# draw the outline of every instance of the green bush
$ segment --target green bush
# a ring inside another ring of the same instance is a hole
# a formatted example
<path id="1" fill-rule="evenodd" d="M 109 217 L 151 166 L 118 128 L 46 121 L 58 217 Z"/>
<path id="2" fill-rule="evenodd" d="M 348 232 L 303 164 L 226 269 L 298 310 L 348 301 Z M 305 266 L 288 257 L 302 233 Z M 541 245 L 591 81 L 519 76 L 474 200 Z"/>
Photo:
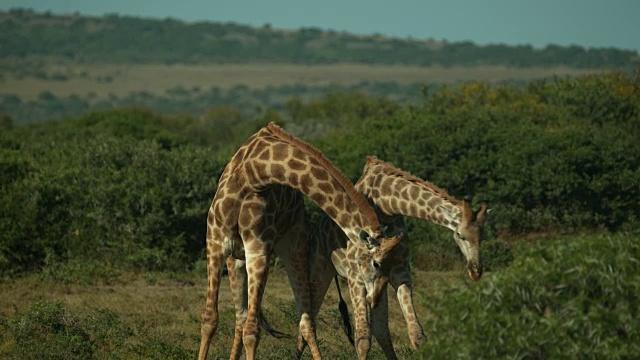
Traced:
<path id="1" fill-rule="evenodd" d="M 495 271 L 510 265 L 514 258 L 513 252 L 510 246 L 506 242 L 499 239 L 491 239 L 487 241 L 483 241 L 481 248 L 482 259 L 485 271 Z"/>
<path id="2" fill-rule="evenodd" d="M 471 83 L 435 91 L 420 109 L 408 106 L 387 116 L 376 114 L 360 117 L 354 114 L 340 131 L 317 140 L 315 144 L 354 181 L 359 177 L 367 155 L 375 155 L 442 187 L 458 198 L 471 194 L 477 199 L 488 198 L 494 210 L 490 217 L 490 228 L 498 234 L 586 228 L 606 228 L 612 230 L 633 228 L 640 217 L 640 209 L 634 204 L 640 193 L 636 179 L 640 177 L 640 143 L 636 140 L 640 135 L 640 77 L 630 78 L 616 73 L 534 83 L 524 88 L 493 86 L 482 83 Z M 608 100 L 594 107 L 593 102 L 602 97 Z"/>
<path id="3" fill-rule="evenodd" d="M 428 326 L 429 342 L 422 355 L 427 358 L 472 358 L 476 359 L 515 358 L 592 358 L 627 359 L 640 357 L 640 333 L 637 326 L 640 320 L 639 308 L 640 280 L 638 274 L 640 259 L 639 237 L 620 234 L 585 237 L 574 240 L 561 239 L 535 247 L 519 256 L 509 269 L 494 273 L 467 288 L 453 289 L 439 295 L 431 304 L 435 317 Z"/>
<path id="4" fill-rule="evenodd" d="M 44 280 L 52 281 L 60 283 L 81 285 L 95 284 L 100 282 L 105 283 L 112 283 L 121 273 L 120 269 L 109 265 L 104 262 L 99 260 L 67 259 L 61 259 L 50 253 L 45 258 L 42 271 L 40 277 Z"/>
<path id="5" fill-rule="evenodd" d="M 196 355 L 195 350 L 186 349 L 153 336 L 146 337 L 149 324 L 141 323 L 133 326 L 122 320 L 119 315 L 108 309 L 94 309 L 83 315 L 73 315 L 65 306 L 58 302 L 34 302 L 27 311 L 8 321 L 0 317 L 0 357 L 10 359 L 122 359 L 137 358 L 190 359 Z M 140 341 L 140 336 L 146 340 Z"/>
<path id="6" fill-rule="evenodd" d="M 15 341 L 15 347 L 12 358 L 21 359 L 86 359 L 91 357 L 92 349 L 89 340 L 90 336 L 80 323 L 78 319 L 69 315 L 61 303 L 39 302 L 33 304 L 27 313 L 12 322 L 9 326 L 10 333 Z"/>
<path id="7" fill-rule="evenodd" d="M 453 232 L 446 228 L 417 219 L 409 218 L 405 219 L 407 225 L 410 242 L 411 265 L 413 269 L 432 271 L 453 270 L 457 265 L 464 266 L 464 259 L 460 251 L 453 238 Z"/>
<path id="8" fill-rule="evenodd" d="M 51 124 L 8 134 L 20 144 L 20 150 L 0 150 L 12 156 L 3 156 L 0 163 L 12 170 L 3 179 L 0 207 L 0 270 L 4 275 L 53 265 L 50 274 L 62 274 L 54 262 L 75 261 L 73 268 L 82 263 L 91 264 L 97 261 L 105 263 L 106 268 L 126 266 L 134 269 L 175 270 L 188 268 L 202 253 L 206 228 L 206 214 L 215 189 L 217 179 L 226 162 L 217 159 L 204 147 L 174 144 L 168 147 L 156 138 L 155 132 L 144 130 L 140 132 L 152 138 L 135 139 L 117 132 L 113 134 L 94 132 L 91 128 L 99 125 L 92 123 L 82 127 L 76 124 Z"/>

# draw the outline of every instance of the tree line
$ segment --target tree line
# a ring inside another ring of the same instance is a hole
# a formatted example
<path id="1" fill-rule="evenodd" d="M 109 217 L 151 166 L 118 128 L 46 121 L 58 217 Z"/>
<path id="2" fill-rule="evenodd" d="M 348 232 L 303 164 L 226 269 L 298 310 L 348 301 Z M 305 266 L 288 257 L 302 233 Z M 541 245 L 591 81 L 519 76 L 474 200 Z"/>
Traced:
<path id="1" fill-rule="evenodd" d="M 374 64 L 401 64 L 427 66 L 434 65 L 451 66 L 502 65 L 520 67 L 563 65 L 578 68 L 632 68 L 640 62 L 637 51 L 609 48 L 586 48 L 579 46 L 561 46 L 552 44 L 540 49 L 527 45 L 510 46 L 502 44 L 478 45 L 471 42 L 449 42 L 445 40 L 400 38 L 387 37 L 377 34 L 364 36 L 315 28 L 304 28 L 292 31 L 277 30 L 270 26 L 254 27 L 232 23 L 202 22 L 189 23 L 170 18 L 162 19 L 148 19 L 113 14 L 100 17 L 83 16 L 79 14 L 61 15 L 18 8 L 0 13 L 0 58 L 16 58 L 51 57 L 78 62 L 119 63 L 223 63 L 278 62 L 312 64 L 347 62 Z"/>

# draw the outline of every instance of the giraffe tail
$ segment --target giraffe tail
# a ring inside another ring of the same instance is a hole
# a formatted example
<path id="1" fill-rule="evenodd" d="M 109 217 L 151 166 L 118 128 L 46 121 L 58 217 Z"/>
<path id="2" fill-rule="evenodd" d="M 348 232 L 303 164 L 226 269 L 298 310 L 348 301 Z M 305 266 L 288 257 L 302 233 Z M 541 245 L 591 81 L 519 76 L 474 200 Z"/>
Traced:
<path id="1" fill-rule="evenodd" d="M 268 333 L 275 338 L 279 339 L 286 338 L 291 338 L 291 336 L 290 335 L 276 330 L 271 327 L 266 318 L 263 314 L 261 311 L 259 319 L 260 323 L 260 327 Z"/>
<path id="2" fill-rule="evenodd" d="M 351 323 L 347 306 L 342 296 L 337 275 L 336 274 L 335 278 L 335 283 L 338 291 L 339 299 L 339 310 L 342 317 L 343 323 L 343 327 L 346 334 L 351 345 L 355 347 L 353 336 L 352 324 Z"/>

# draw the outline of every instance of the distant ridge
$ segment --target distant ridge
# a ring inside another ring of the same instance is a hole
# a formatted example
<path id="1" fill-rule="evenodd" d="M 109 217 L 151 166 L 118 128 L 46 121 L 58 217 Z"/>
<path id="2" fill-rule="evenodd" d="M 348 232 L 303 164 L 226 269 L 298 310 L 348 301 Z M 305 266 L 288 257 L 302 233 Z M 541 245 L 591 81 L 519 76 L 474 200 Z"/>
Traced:
<path id="1" fill-rule="evenodd" d="M 94 17 L 79 14 L 63 15 L 36 12 L 29 9 L 14 9 L 0 12 L 0 59 L 16 58 L 21 59 L 42 57 L 87 63 L 256 63 L 273 62 L 306 64 L 359 63 L 386 65 L 397 64 L 427 66 L 434 65 L 453 66 L 500 65 L 519 67 L 546 66 L 565 66 L 575 68 L 632 68 L 640 65 L 639 52 L 612 48 L 591 48 L 550 45 L 540 50 L 528 45 L 512 46 L 498 44 L 481 46 L 470 42 L 455 42 L 393 38 L 380 35 L 365 36 L 314 28 L 303 28 L 299 30 L 277 30 L 269 26 L 253 27 L 231 23 L 200 22 L 191 23 L 170 19 L 153 19 L 114 15 Z"/>

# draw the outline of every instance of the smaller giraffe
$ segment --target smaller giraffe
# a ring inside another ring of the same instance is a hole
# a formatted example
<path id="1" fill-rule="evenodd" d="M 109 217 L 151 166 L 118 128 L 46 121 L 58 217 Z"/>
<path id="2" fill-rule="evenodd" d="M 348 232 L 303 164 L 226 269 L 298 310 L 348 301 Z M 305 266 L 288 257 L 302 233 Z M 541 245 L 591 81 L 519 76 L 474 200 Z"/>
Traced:
<path id="1" fill-rule="evenodd" d="M 451 229 L 456 243 L 467 260 L 467 271 L 474 282 L 482 276 L 482 264 L 480 254 L 480 245 L 483 235 L 484 224 L 488 209 L 485 201 L 478 212 L 473 212 L 469 200 L 459 201 L 433 185 L 374 157 L 368 157 L 362 176 L 355 185 L 356 189 L 367 197 L 374 206 L 380 223 L 406 231 L 403 215 L 425 220 Z M 318 239 L 310 250 L 312 301 L 312 315 L 317 315 L 327 290 L 336 273 L 348 279 L 356 320 L 356 345 L 360 339 L 360 346 L 357 350 L 360 358 L 366 357 L 370 344 L 368 313 L 366 304 L 363 300 L 362 278 L 366 278 L 366 271 L 361 270 L 359 275 L 354 272 L 363 263 L 359 249 L 350 247 L 340 230 L 326 217 L 321 220 L 313 234 Z M 404 315 L 412 345 L 416 350 L 426 339 L 413 305 L 411 279 L 408 258 L 408 240 L 392 250 L 398 256 L 389 256 L 384 264 L 380 264 L 376 276 L 387 276 L 392 286 L 396 289 L 397 297 Z M 371 308 L 371 331 L 388 358 L 392 359 L 396 358 L 388 326 L 388 305 L 386 296 L 381 296 L 379 306 Z M 303 353 L 304 343 L 299 340 L 298 353 Z"/>
<path id="2" fill-rule="evenodd" d="M 247 284 L 246 309 L 237 310 L 236 335 L 238 335 L 238 321 L 243 322 L 241 339 L 248 359 L 254 359 L 259 341 L 258 323 L 262 298 L 268 275 L 269 259 L 280 238 L 290 237 L 289 230 L 294 227 L 294 239 L 303 243 L 307 237 L 302 229 L 303 218 L 291 215 L 290 210 L 300 212 L 290 201 L 273 201 L 280 196 L 291 196 L 283 186 L 299 191 L 310 198 L 330 216 L 356 247 L 363 247 L 363 253 L 381 263 L 394 247 L 401 242 L 401 235 L 388 236 L 384 234 L 373 209 L 345 176 L 337 169 L 318 150 L 287 133 L 271 122 L 249 138 L 234 155 L 223 171 L 208 213 L 206 249 L 207 253 L 208 285 L 206 305 L 202 316 L 201 337 L 199 359 L 206 358 L 211 339 L 216 331 L 218 323 L 218 296 L 224 260 L 231 269 L 238 259 L 246 264 L 246 278 L 239 278 L 240 272 L 231 271 L 230 276 L 236 306 L 245 300 L 233 290 L 238 288 L 233 282 Z M 304 256 L 302 251 L 297 251 L 290 270 L 295 271 L 294 293 L 301 317 L 300 327 L 301 341 L 309 342 L 314 360 L 321 357 L 317 344 L 313 318 L 310 314 L 310 290 L 308 282 L 308 256 Z M 382 293 L 366 293 L 371 302 L 376 302 Z M 368 289 L 382 288 L 384 284 L 371 286 L 367 283 Z"/>

